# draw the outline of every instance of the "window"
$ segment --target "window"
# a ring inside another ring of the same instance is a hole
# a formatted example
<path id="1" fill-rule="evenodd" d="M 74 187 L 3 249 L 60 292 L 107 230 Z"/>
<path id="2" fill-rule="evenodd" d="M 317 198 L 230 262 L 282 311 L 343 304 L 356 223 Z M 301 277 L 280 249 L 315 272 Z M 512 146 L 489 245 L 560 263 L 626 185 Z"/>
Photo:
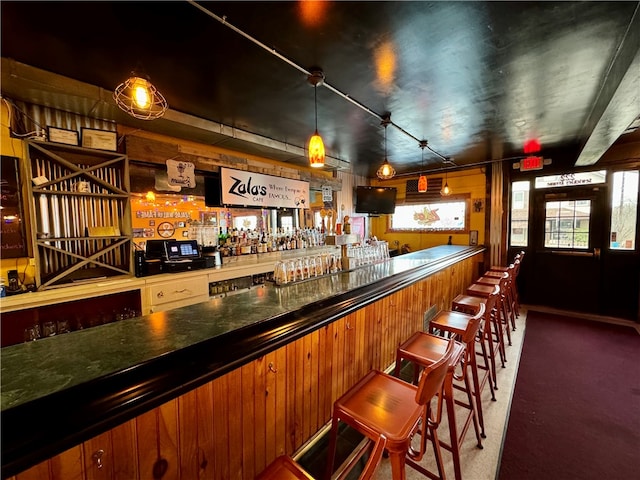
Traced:
<path id="1" fill-rule="evenodd" d="M 292 230 L 294 229 L 293 222 L 293 216 L 281 216 L 280 219 L 281 224 L 281 228 L 286 232 L 294 231 Z"/>
<path id="2" fill-rule="evenodd" d="M 464 199 L 453 199 L 448 201 L 423 204 L 397 205 L 394 214 L 390 215 L 389 224 L 390 230 L 397 231 L 415 231 L 464 232 L 468 231 L 468 212 L 467 201 Z"/>
<path id="3" fill-rule="evenodd" d="M 587 199 L 583 200 L 551 201 L 545 203 L 545 229 L 544 246 L 548 248 L 558 248 L 587 249 L 589 246 L 589 234 L 591 207 L 591 200 Z"/>
<path id="4" fill-rule="evenodd" d="M 511 246 L 519 246 L 526 247 L 528 244 L 528 230 L 529 208 L 529 197 L 530 181 L 519 181 L 512 183 L 512 191 L 510 219 L 510 242 Z"/>
<path id="5" fill-rule="evenodd" d="M 612 207 L 611 217 L 610 248 L 620 250 L 632 250 L 636 248 L 635 243 L 637 223 L 637 208 L 639 171 L 613 172 L 613 182 L 611 203 Z"/>
<path id="6" fill-rule="evenodd" d="M 258 221 L 257 216 L 254 215 L 250 216 L 235 216 L 233 219 L 233 225 L 235 229 L 242 230 L 253 230 L 257 229 Z"/>

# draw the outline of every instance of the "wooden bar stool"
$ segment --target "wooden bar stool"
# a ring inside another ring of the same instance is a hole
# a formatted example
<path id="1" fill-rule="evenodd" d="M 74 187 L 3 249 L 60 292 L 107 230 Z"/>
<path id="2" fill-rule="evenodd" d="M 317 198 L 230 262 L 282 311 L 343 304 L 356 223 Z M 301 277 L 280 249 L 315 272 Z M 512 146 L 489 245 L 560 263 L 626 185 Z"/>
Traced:
<path id="1" fill-rule="evenodd" d="M 511 322 L 511 326 L 512 330 L 516 331 L 516 325 L 515 321 L 519 314 L 515 299 L 516 294 L 515 291 L 515 265 L 511 264 L 506 272 L 492 271 L 490 270 L 484 273 L 482 279 L 490 278 L 501 279 L 505 274 L 508 275 L 505 287 L 504 301 L 506 306 L 506 310 Z M 477 282 L 481 282 L 479 278 Z"/>
<path id="2" fill-rule="evenodd" d="M 290 457 L 286 455 L 281 455 L 274 460 L 263 472 L 256 477 L 256 480 L 315 480 L 301 466 Z M 360 453 L 351 460 L 347 466 L 336 479 L 345 479 L 352 470 L 363 454 L 370 450 L 369 457 L 358 479 L 359 480 L 370 480 L 376 471 L 380 463 L 386 444 L 386 437 L 380 435 L 375 443 L 371 440 Z"/>
<path id="3" fill-rule="evenodd" d="M 480 348 L 480 352 L 475 353 L 482 356 L 484 361 L 484 365 L 478 365 L 478 369 L 485 371 L 485 376 L 483 376 L 483 387 L 488 375 L 492 381 L 489 382 L 492 390 L 492 400 L 495 400 L 493 390 L 498 389 L 497 382 L 496 357 L 496 350 L 501 358 L 502 365 L 504 368 L 504 359 L 499 344 L 499 339 L 496 322 L 496 308 L 498 300 L 500 294 L 499 287 L 496 286 L 490 296 L 485 298 L 463 294 L 456 296 L 452 302 L 452 310 L 473 315 L 477 313 L 481 305 L 485 305 L 485 320 L 482 331 L 481 341 L 478 341 Z M 433 328 L 438 328 L 438 324 L 434 324 Z"/>
<path id="4" fill-rule="evenodd" d="M 497 287 L 501 289 L 497 301 L 492 313 L 492 318 L 494 321 L 490 324 L 496 328 L 492 329 L 493 339 L 500 355 L 503 368 L 506 361 L 505 336 L 503 319 L 502 294 L 501 287 Z M 495 286 L 493 285 L 484 285 L 475 283 L 466 288 L 466 294 L 472 296 L 483 298 L 487 298 L 492 293 Z"/>
<path id="5" fill-rule="evenodd" d="M 376 439 L 383 434 L 387 439 L 386 448 L 389 454 L 393 480 L 406 480 L 405 464 L 409 464 L 431 478 L 444 478 L 443 464 L 437 432 L 442 413 L 443 385 L 455 346 L 455 338 L 451 338 L 443 355 L 435 362 L 423 370 L 418 386 L 413 385 L 400 379 L 376 370 L 371 371 L 351 388 L 334 403 L 327 464 L 326 479 L 331 477 L 336 449 L 339 422 L 344 422 L 370 439 Z M 439 477 L 427 471 L 417 463 L 424 457 L 428 438 L 433 446 Z M 412 448 L 411 441 L 415 433 L 421 433 L 420 448 L 417 452 Z M 431 407 L 433 397 L 437 398 L 436 409 Z"/>
<path id="6" fill-rule="evenodd" d="M 499 303 L 500 313 L 500 320 L 504 329 L 503 331 L 506 332 L 508 343 L 511 347 L 512 343 L 509 325 L 509 320 L 511 317 L 512 325 L 515 325 L 515 315 L 512 319 L 513 312 L 508 308 L 509 298 L 509 286 L 510 272 L 493 272 L 499 277 L 494 277 L 489 275 L 485 275 L 477 279 L 474 283 L 479 285 L 498 286 L 500 287 L 500 299 Z"/>
<path id="7" fill-rule="evenodd" d="M 444 399 L 447 409 L 450 437 L 450 443 L 447 444 L 440 439 L 440 446 L 452 453 L 455 478 L 461 480 L 460 449 L 470 425 L 473 421 L 478 448 L 483 448 L 481 437 L 486 436 L 480 430 L 477 411 L 482 407 L 475 407 L 481 399 L 479 395 L 474 402 L 473 396 L 474 392 L 471 387 L 469 380 L 469 370 L 475 366 L 475 339 L 480 329 L 484 316 L 484 304 L 476 316 L 467 316 L 467 325 L 464 331 L 460 342 L 456 342 L 447 373 L 443 386 Z M 442 337 L 429 333 L 419 331 L 414 334 L 397 349 L 395 370 L 394 375 L 399 376 L 403 360 L 413 363 L 414 383 L 417 383 L 419 372 L 439 359 L 448 346 L 449 341 Z M 459 434 L 457 426 L 455 411 L 455 405 L 468 409 L 468 413 Z M 454 398 L 454 388 L 464 391 L 467 396 L 467 404 Z M 435 318 L 442 317 L 454 312 L 440 312 Z M 456 374 L 457 365 L 461 365 L 461 375 Z M 454 384 L 454 380 L 461 382 L 464 386 Z M 454 313 L 459 316 L 464 314 Z"/>
<path id="8" fill-rule="evenodd" d="M 515 267 L 513 278 L 513 294 L 516 313 L 516 316 L 519 316 L 520 305 L 519 294 L 517 287 L 517 278 L 519 274 L 520 267 L 525 255 L 525 251 L 521 251 L 515 255 L 513 263 Z M 491 266 L 489 271 L 507 271 L 508 267 L 495 266 Z"/>

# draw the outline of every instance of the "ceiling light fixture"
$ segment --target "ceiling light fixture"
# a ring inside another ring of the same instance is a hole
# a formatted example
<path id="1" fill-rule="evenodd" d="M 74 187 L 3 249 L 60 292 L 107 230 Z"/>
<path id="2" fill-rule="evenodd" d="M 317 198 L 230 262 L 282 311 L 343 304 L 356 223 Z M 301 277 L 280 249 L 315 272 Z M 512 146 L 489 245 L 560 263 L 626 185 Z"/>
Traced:
<path id="1" fill-rule="evenodd" d="M 318 132 L 317 125 L 317 87 L 323 84 L 325 76 L 321 69 L 314 69 L 308 77 L 308 81 L 314 88 L 315 125 L 315 132 L 309 142 L 308 150 L 310 166 L 314 168 L 322 168 L 325 164 L 325 150 L 322 138 L 321 137 Z"/>
<path id="2" fill-rule="evenodd" d="M 418 193 L 426 193 L 428 189 L 428 183 L 426 175 L 421 173 L 418 180 Z M 427 145 L 427 140 L 422 140 L 419 145 L 422 151 L 422 168 L 424 168 L 424 149 Z"/>
<path id="3" fill-rule="evenodd" d="M 167 101 L 152 83 L 147 75 L 138 73 L 134 71 L 128 79 L 116 87 L 114 92 L 113 97 L 118 107 L 133 117 L 144 120 L 151 120 L 159 118 L 163 116 L 168 107 Z"/>
<path id="4" fill-rule="evenodd" d="M 383 117 L 381 124 L 384 128 L 384 153 L 385 155 L 383 164 L 379 168 L 376 173 L 379 179 L 384 180 L 392 179 L 395 175 L 395 170 L 389 163 L 387 157 L 387 126 L 391 123 L 390 119 L 390 115 L 386 115 L 388 116 Z"/>
<path id="5" fill-rule="evenodd" d="M 448 179 L 447 172 L 445 169 L 445 183 L 440 193 L 441 193 L 441 196 L 449 196 L 452 192 L 449 186 L 448 185 Z M 450 161 L 449 159 L 446 161 Z"/>

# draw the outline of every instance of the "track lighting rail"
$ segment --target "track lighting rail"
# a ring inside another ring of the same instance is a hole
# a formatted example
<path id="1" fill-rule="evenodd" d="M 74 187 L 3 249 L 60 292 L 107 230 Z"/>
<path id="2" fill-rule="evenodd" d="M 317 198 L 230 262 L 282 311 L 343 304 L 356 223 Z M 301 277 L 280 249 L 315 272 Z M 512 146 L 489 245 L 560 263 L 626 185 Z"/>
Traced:
<path id="1" fill-rule="evenodd" d="M 266 51 L 308 76 L 314 75 L 312 71 L 298 64 L 257 39 L 228 22 L 225 15 L 221 17 L 200 5 L 195 0 L 185 0 L 204 13 L 247 39 Z M 402 133 L 415 141 L 420 145 L 422 140 L 388 119 L 388 114 L 381 115 L 355 99 L 348 94 L 343 92 L 325 81 L 321 85 L 338 95 L 369 114 L 375 117 L 382 122 L 388 121 L 388 124 L 394 127 Z M 440 158 L 446 163 L 453 163 L 451 159 L 442 155 L 426 144 L 427 149 Z"/>

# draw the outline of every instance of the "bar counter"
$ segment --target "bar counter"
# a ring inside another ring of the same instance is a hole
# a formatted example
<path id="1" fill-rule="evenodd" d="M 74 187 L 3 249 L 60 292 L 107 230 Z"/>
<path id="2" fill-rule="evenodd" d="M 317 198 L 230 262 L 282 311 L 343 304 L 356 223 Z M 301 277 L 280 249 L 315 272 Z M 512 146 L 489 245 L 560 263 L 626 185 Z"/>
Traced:
<path id="1" fill-rule="evenodd" d="M 483 251 L 482 247 L 438 246 L 349 271 L 278 287 L 270 284 L 242 293 L 164 312 L 157 313 L 1 349 L 2 478 L 9 477 L 202 385 L 359 309 Z"/>

